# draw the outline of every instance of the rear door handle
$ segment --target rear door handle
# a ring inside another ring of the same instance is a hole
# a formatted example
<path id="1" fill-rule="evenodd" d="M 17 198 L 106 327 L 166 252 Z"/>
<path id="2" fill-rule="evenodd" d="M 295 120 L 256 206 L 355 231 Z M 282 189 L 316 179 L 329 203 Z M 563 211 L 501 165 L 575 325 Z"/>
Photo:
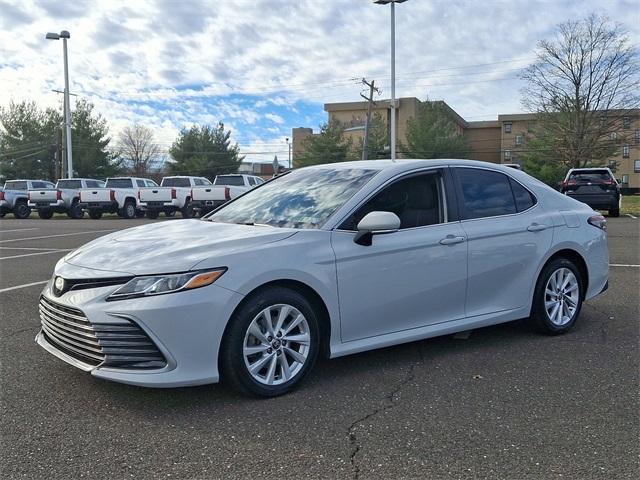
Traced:
<path id="1" fill-rule="evenodd" d="M 543 224 L 533 223 L 531 225 L 527 227 L 527 230 L 531 232 L 536 232 L 544 230 L 548 228 L 548 226 Z"/>
<path id="2" fill-rule="evenodd" d="M 439 243 L 443 245 L 450 245 L 460 243 L 465 241 L 465 237 L 461 236 L 447 235 L 445 238 L 441 239 Z"/>

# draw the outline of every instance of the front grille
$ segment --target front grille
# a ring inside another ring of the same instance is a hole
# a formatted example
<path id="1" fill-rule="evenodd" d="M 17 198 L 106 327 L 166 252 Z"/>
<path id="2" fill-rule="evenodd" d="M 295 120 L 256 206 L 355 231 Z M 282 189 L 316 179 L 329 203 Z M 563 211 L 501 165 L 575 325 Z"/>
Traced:
<path id="1" fill-rule="evenodd" d="M 119 319 L 118 323 L 100 324 L 90 322 L 81 310 L 62 305 L 41 296 L 39 307 L 42 330 L 48 342 L 68 355 L 90 365 L 132 369 L 144 369 L 161 368 L 166 365 L 166 360 L 155 344 L 138 325 L 128 319 Z"/>

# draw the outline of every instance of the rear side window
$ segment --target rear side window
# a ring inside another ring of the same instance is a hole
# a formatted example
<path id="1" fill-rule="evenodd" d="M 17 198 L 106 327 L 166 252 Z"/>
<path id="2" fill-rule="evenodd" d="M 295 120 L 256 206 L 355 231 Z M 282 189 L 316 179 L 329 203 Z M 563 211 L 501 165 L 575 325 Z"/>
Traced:
<path id="1" fill-rule="evenodd" d="M 27 190 L 28 186 L 26 181 L 7 181 L 5 184 L 5 190 Z"/>
<path id="2" fill-rule="evenodd" d="M 509 179 L 511 186 L 516 205 L 517 211 L 520 212 L 524 211 L 530 208 L 535 205 L 536 201 L 534 196 L 525 188 L 520 184 L 511 178 Z"/>
<path id="3" fill-rule="evenodd" d="M 54 188 L 54 184 L 50 183 L 51 182 L 37 181 L 33 181 L 32 184 L 33 189 L 49 189 Z"/>
<path id="4" fill-rule="evenodd" d="M 516 205 L 509 178 L 502 173 L 486 170 L 471 168 L 456 168 L 457 175 L 462 196 L 463 214 L 463 219 L 471 219 L 511 214 L 516 213 Z"/>
<path id="5" fill-rule="evenodd" d="M 82 184 L 81 180 L 59 180 L 57 184 L 58 188 L 72 189 L 78 189 L 82 188 Z"/>
<path id="6" fill-rule="evenodd" d="M 216 176 L 214 183 L 215 185 L 238 186 L 243 186 L 245 185 L 243 177 L 239 175 L 226 175 L 224 176 Z"/>
<path id="7" fill-rule="evenodd" d="M 577 171 L 571 172 L 568 179 L 576 181 L 578 183 L 582 183 L 589 182 L 594 183 L 612 180 L 612 177 L 608 170 L 601 170 Z"/>

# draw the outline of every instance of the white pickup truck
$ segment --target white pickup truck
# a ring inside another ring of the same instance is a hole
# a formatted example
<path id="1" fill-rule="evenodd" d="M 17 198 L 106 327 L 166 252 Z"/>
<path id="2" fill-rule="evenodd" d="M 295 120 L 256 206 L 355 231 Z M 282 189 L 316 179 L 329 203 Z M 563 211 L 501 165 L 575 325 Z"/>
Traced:
<path id="1" fill-rule="evenodd" d="M 164 212 L 166 216 L 172 216 L 176 211 L 180 211 L 183 218 L 191 218 L 194 213 L 191 203 L 191 191 L 193 187 L 206 186 L 212 185 L 210 181 L 204 177 L 182 176 L 171 176 L 162 178 L 160 187 L 146 188 L 140 189 L 139 199 L 146 207 L 146 214 L 148 218 L 154 219 L 158 217 L 160 212 Z"/>
<path id="2" fill-rule="evenodd" d="M 50 219 L 54 213 L 66 213 L 71 218 L 76 219 L 80 219 L 84 216 L 84 212 L 80 205 L 80 189 L 87 188 L 104 188 L 105 182 L 99 180 L 82 178 L 72 178 L 70 179 L 59 179 L 54 188 L 50 188 L 38 190 L 30 190 L 28 193 L 28 206 L 33 209 L 37 209 L 39 217 L 43 219 Z"/>
<path id="3" fill-rule="evenodd" d="M 34 189 L 46 189 L 53 188 L 54 184 L 50 182 L 42 180 L 7 180 L 3 188 L 0 188 L 0 218 L 4 217 L 6 213 L 12 212 L 16 219 L 24 219 L 29 217 L 31 213 L 31 209 L 28 204 L 28 191 Z"/>
<path id="4" fill-rule="evenodd" d="M 148 179 L 131 177 L 115 177 L 113 178 L 108 178 L 104 188 L 89 188 L 80 190 L 80 205 L 84 210 L 89 212 L 89 216 L 93 219 L 100 219 L 103 213 L 116 213 L 120 216 L 127 219 L 144 216 L 144 211 L 146 207 L 139 199 L 140 188 L 149 187 L 158 187 L 154 181 Z"/>
<path id="5" fill-rule="evenodd" d="M 202 216 L 229 201 L 262 184 L 264 180 L 258 176 L 239 174 L 232 174 L 230 175 L 219 175 L 215 178 L 212 186 L 204 187 L 197 187 L 192 189 L 192 208 Z"/>

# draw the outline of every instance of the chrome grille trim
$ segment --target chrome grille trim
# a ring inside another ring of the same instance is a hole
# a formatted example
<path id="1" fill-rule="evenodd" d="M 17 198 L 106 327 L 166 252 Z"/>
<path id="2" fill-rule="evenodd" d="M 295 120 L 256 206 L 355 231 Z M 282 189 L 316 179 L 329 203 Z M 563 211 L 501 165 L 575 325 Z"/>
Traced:
<path id="1" fill-rule="evenodd" d="M 142 328 L 131 320 L 123 318 L 117 324 L 92 324 L 81 310 L 61 305 L 41 296 L 39 307 L 42 333 L 52 346 L 75 359 L 93 366 L 106 366 L 125 369 L 141 369 L 162 368 L 168 364 L 164 356 Z"/>

